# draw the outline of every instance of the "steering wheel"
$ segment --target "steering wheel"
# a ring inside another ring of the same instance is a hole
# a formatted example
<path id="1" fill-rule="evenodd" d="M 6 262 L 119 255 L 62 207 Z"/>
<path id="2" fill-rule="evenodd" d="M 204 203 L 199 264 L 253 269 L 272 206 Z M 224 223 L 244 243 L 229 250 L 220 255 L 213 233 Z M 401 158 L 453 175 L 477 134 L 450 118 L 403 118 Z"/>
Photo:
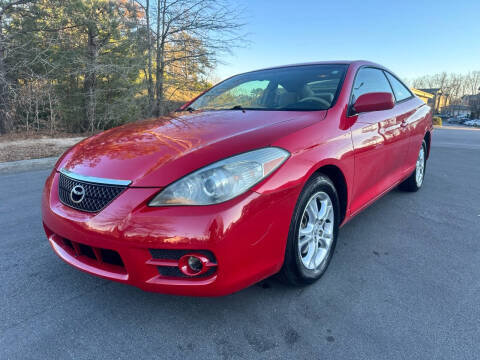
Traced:
<path id="1" fill-rule="evenodd" d="M 322 98 L 310 96 L 308 97 L 306 97 L 298 101 L 300 103 L 308 101 L 314 101 L 320 103 L 326 107 L 330 107 L 331 104 L 329 102 Z"/>

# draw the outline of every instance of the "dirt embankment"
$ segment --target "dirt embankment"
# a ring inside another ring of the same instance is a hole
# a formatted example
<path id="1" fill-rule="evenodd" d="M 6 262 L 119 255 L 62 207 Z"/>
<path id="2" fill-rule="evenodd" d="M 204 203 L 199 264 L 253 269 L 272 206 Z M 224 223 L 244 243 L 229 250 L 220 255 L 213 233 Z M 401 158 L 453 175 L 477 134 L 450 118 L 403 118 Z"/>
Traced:
<path id="1" fill-rule="evenodd" d="M 22 160 L 59 156 L 66 150 L 86 137 L 84 136 L 53 138 L 47 137 L 24 138 L 16 136 L 2 136 L 0 139 L 0 162 L 4 162 Z"/>

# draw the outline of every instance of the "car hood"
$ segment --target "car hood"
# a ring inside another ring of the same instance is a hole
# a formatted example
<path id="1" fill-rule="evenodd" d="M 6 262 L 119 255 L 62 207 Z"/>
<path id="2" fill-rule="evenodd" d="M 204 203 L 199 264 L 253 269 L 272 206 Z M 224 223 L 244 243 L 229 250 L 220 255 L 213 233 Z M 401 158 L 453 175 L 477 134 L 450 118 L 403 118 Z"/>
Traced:
<path id="1" fill-rule="evenodd" d="M 84 140 L 68 151 L 57 163 L 57 170 L 65 169 L 80 175 L 132 181 L 132 186 L 147 187 L 162 187 L 195 170 L 211 163 L 236 154 L 254 149 L 271 145 L 275 140 L 291 132 L 314 123 L 324 118 L 327 111 L 305 112 L 275 111 L 212 111 L 188 113 L 182 112 L 174 115 L 127 124 L 101 133 Z"/>

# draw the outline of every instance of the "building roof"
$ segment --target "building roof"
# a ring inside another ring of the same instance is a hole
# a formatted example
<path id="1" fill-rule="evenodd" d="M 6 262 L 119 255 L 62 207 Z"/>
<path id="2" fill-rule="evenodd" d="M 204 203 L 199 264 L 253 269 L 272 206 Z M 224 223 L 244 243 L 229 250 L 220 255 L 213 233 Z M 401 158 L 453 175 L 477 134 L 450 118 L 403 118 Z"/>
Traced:
<path id="1" fill-rule="evenodd" d="M 412 92 L 416 95 L 422 97 L 428 98 L 431 99 L 434 97 L 434 94 L 418 89 L 414 88 L 411 88 Z"/>

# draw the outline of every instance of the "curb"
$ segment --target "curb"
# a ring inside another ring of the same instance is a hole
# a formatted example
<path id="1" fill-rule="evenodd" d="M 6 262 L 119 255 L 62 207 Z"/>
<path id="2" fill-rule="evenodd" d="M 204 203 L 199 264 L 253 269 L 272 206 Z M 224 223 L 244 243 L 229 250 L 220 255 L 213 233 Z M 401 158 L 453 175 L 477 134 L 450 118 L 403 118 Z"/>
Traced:
<path id="1" fill-rule="evenodd" d="M 0 163 L 0 174 L 22 172 L 22 171 L 41 170 L 52 169 L 59 157 L 49 157 L 47 158 L 35 159 L 25 160 L 6 162 Z"/>
<path id="2" fill-rule="evenodd" d="M 439 126 L 441 125 L 434 125 L 434 128 L 437 129 L 456 130 L 475 131 L 480 131 L 480 128 L 472 127 L 461 126 L 447 125 Z"/>

